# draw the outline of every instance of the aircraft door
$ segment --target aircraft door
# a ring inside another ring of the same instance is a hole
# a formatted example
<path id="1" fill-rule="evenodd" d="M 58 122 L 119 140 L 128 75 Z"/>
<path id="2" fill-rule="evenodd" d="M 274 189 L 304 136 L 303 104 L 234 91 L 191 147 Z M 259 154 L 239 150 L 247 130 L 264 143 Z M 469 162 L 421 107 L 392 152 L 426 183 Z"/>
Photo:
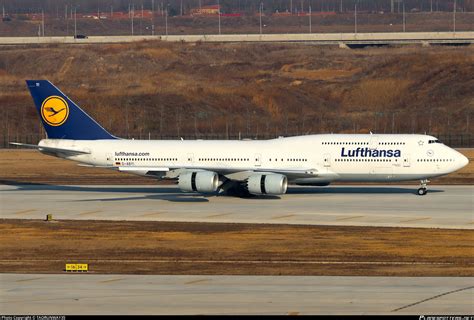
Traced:
<path id="1" fill-rule="evenodd" d="M 406 167 L 410 167 L 411 165 L 410 160 L 410 156 L 408 153 L 403 159 L 403 166 Z"/>
<path id="2" fill-rule="evenodd" d="M 372 135 L 371 136 L 369 144 L 369 149 L 374 150 L 376 150 L 378 147 L 379 141 L 379 137 Z"/>
<path id="3" fill-rule="evenodd" d="M 328 152 L 327 154 L 324 154 L 323 157 L 324 167 L 330 167 L 331 165 L 331 156 Z"/>
<path id="4" fill-rule="evenodd" d="M 113 159 L 114 161 L 113 157 L 111 153 L 107 153 L 106 156 L 106 165 L 112 165 L 113 163 Z"/>
<path id="5" fill-rule="evenodd" d="M 254 165 L 257 167 L 260 167 L 261 165 L 261 156 L 260 154 L 256 154 L 254 155 L 255 161 Z"/>
<path id="6" fill-rule="evenodd" d="M 192 153 L 188 153 L 190 154 L 187 154 L 187 162 L 188 164 L 192 164 L 194 161 L 194 155 Z"/>

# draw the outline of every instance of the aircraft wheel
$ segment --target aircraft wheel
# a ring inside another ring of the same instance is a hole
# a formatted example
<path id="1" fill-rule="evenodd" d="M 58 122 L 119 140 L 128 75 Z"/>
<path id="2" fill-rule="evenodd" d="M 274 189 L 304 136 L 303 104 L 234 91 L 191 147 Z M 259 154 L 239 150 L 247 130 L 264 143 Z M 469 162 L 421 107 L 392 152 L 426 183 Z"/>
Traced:
<path id="1" fill-rule="evenodd" d="M 427 193 L 427 189 L 425 188 L 420 188 L 417 190 L 417 194 L 421 196 L 424 195 L 428 194 Z"/>

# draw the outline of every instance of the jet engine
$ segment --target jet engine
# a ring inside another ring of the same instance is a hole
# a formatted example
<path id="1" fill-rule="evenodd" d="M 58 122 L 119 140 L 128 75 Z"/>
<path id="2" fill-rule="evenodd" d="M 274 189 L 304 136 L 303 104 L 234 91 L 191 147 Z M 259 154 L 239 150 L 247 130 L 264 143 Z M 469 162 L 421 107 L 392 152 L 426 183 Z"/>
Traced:
<path id="1" fill-rule="evenodd" d="M 256 195 L 260 195 L 264 194 L 271 195 L 278 195 L 286 193 L 288 182 L 287 177 L 283 175 L 279 174 L 255 174 L 250 176 L 247 180 L 247 189 L 249 193 Z"/>
<path id="2" fill-rule="evenodd" d="M 219 182 L 218 174 L 214 172 L 206 171 L 198 171 L 194 172 L 187 172 L 180 175 L 178 181 L 179 188 L 184 191 L 188 191 L 201 192 L 205 193 L 208 192 L 214 192 L 217 190 Z"/>

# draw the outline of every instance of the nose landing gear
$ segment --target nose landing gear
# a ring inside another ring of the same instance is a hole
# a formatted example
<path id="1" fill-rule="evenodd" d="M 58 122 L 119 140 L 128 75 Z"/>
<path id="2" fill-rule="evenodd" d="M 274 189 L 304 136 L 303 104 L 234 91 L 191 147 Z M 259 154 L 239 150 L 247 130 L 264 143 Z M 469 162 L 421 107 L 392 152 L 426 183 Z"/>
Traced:
<path id="1" fill-rule="evenodd" d="M 430 181 L 426 179 L 425 180 L 421 180 L 420 183 L 420 187 L 417 191 L 417 194 L 421 196 L 426 195 L 427 193 L 427 183 Z"/>

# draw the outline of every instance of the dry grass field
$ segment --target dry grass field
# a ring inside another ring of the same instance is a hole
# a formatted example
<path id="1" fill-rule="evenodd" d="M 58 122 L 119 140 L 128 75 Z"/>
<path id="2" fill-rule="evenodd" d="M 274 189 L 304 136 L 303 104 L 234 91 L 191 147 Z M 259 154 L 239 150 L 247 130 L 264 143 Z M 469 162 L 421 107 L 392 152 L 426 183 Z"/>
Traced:
<path id="1" fill-rule="evenodd" d="M 88 263 L 91 273 L 138 274 L 206 274 L 279 275 L 347 275 L 382 276 L 474 276 L 474 230 L 464 230 L 397 228 L 308 226 L 155 222 L 73 221 L 0 220 L 0 272 L 43 273 L 62 273 L 66 263 Z"/>
<path id="2" fill-rule="evenodd" d="M 12 184 L 33 183 L 39 183 L 67 185 L 94 184 L 136 184 L 140 185 L 151 184 L 156 184 L 157 180 L 149 178 L 145 178 L 125 173 L 119 173 L 115 171 L 97 168 L 80 167 L 74 162 L 44 155 L 39 152 L 30 150 L 11 150 L 0 150 L 0 183 Z M 431 184 L 474 184 L 474 149 L 460 149 L 460 151 L 470 159 L 470 164 L 461 170 L 443 177 L 432 179 Z M 50 170 L 54 166 L 54 171 Z M 415 180 L 413 183 L 418 184 Z"/>
<path id="3" fill-rule="evenodd" d="M 428 48 L 416 46 L 346 50 L 331 46 L 314 46 L 306 44 L 260 44 L 164 43 L 157 41 L 125 44 L 62 46 L 3 47 L 0 53 L 0 143 L 5 147 L 9 141 L 36 143 L 44 133 L 25 84 L 25 79 L 49 79 L 80 105 L 108 130 L 121 137 L 152 138 L 161 136 L 209 138 L 216 135 L 249 138 L 315 133 L 431 133 L 436 135 L 461 134 L 473 136 L 471 122 L 474 105 L 474 47 L 449 47 L 435 46 Z"/>

